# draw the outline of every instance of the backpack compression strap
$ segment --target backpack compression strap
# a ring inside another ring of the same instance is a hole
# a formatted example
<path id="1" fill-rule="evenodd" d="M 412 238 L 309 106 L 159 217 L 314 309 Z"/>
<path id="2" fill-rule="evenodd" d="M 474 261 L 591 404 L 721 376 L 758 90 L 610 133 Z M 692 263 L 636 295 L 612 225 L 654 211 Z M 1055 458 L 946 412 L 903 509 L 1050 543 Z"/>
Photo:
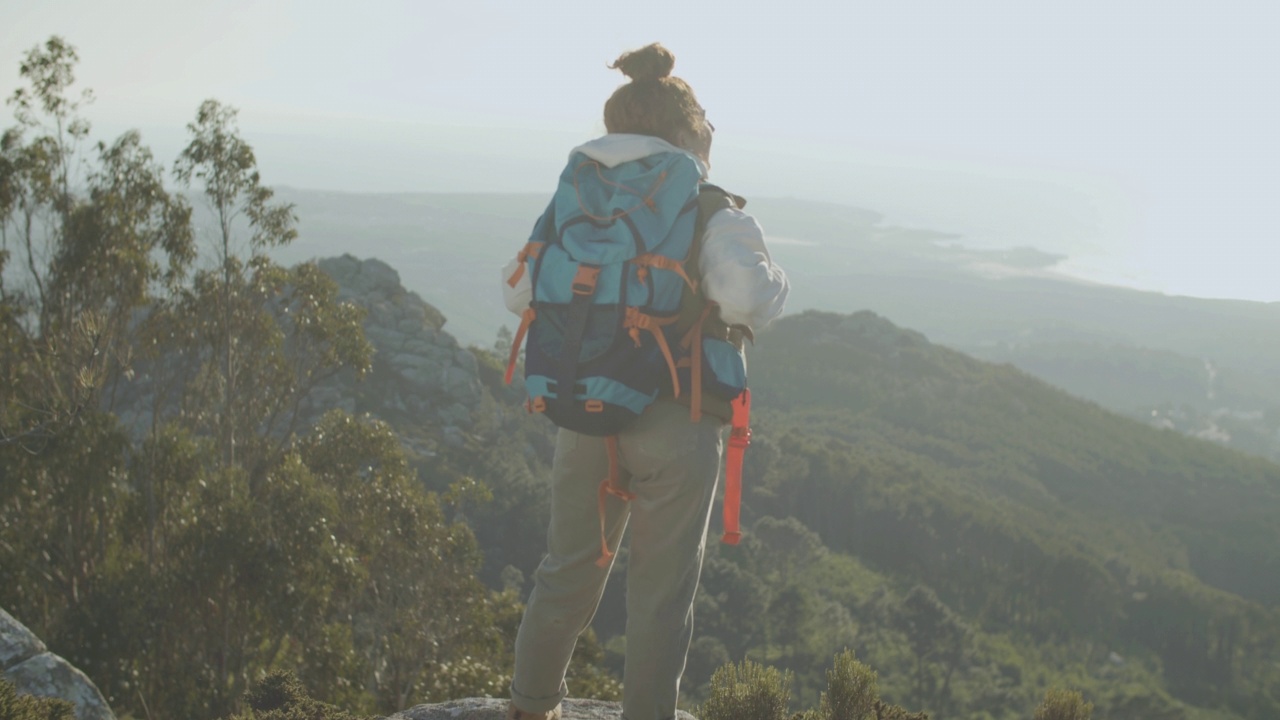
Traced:
<path id="1" fill-rule="evenodd" d="M 523 345 L 523 341 L 531 323 L 536 319 L 536 310 L 532 307 L 527 307 L 522 314 L 522 319 L 513 340 L 504 379 L 507 386 L 512 383 L 514 372 L 520 351 Z"/>

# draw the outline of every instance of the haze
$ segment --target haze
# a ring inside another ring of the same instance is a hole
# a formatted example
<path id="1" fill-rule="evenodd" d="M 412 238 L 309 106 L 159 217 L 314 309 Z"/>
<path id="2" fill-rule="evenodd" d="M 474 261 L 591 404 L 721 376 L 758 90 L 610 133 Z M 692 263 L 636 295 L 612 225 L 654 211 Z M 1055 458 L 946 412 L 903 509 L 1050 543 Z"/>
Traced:
<path id="1" fill-rule="evenodd" d="M 240 123 L 270 184 L 359 192 L 471 191 L 548 192 L 569 147 L 602 132 L 601 105 L 623 76 L 604 67 L 622 51 L 659 39 L 677 55 L 676 74 L 691 82 L 717 128 L 713 180 L 742 194 L 827 200 L 884 212 L 891 223 L 959 233 L 962 243 L 981 247 L 1030 246 L 1071 256 L 1060 269 L 1082 277 L 1174 294 L 1280 301 L 1280 138 L 1280 5 L 1263 0 L 1036 3 L 996 0 L 859 4 L 843 2 L 727 3 L 471 2 L 117 2 L 4 0 L 0 30 L 0 92 L 7 96 L 18 86 L 17 69 L 24 51 L 58 33 L 79 49 L 78 86 L 92 88 L 99 99 L 86 110 L 99 139 L 136 126 L 166 166 L 184 144 L 184 126 L 208 96 L 241 108 Z"/>

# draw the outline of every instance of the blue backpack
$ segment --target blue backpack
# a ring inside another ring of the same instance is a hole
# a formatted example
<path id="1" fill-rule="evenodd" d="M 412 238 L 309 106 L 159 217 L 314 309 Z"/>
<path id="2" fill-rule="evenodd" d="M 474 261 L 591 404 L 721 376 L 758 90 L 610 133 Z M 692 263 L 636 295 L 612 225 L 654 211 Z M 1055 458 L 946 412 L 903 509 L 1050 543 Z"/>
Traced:
<path id="1" fill-rule="evenodd" d="M 525 272 L 531 273 L 532 299 L 515 336 L 506 375 L 509 383 L 525 336 L 525 381 L 530 410 L 544 413 L 558 426 L 592 436 L 614 436 L 629 425 L 662 394 L 689 395 L 692 417 L 698 419 L 703 389 L 728 402 L 745 390 L 745 363 L 740 349 L 726 340 L 703 335 L 704 323 L 716 310 L 699 292 L 696 265 L 701 233 L 710 213 L 729 204 L 726 192 L 702 183 L 698 165 L 685 153 L 669 151 L 608 168 L 582 153 L 573 154 L 561 176 L 556 192 L 518 257 L 521 263 L 509 281 L 513 287 Z M 706 202 L 706 195 L 714 193 L 720 204 Z"/>

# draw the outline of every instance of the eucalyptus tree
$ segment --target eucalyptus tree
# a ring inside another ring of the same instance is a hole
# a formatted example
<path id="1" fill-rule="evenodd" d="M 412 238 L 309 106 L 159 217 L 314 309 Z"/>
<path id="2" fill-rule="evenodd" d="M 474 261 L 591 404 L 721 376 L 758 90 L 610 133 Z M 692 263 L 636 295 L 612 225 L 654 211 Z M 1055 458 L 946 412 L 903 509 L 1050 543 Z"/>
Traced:
<path id="1" fill-rule="evenodd" d="M 196 270 L 193 282 L 176 304 L 165 332 L 197 370 L 188 380 L 182 416 L 191 427 L 209 433 L 216 439 L 221 467 L 243 469 L 254 488 L 300 428 L 299 406 L 317 384 L 347 367 L 360 374 L 368 369 L 372 351 L 361 330 L 362 313 L 353 304 L 337 302 L 336 285 L 312 263 L 284 269 L 269 257 L 269 250 L 289 244 L 298 236 L 293 205 L 274 201 L 274 191 L 262 182 L 252 148 L 239 134 L 235 109 L 207 99 L 188 128 L 191 140 L 174 165 L 175 178 L 189 187 L 196 187 L 213 217 L 210 262 Z"/>
<path id="2" fill-rule="evenodd" d="M 116 539 L 127 442 L 113 418 L 101 410 L 101 390 L 107 379 L 128 374 L 136 315 L 180 282 L 193 255 L 187 203 L 165 191 L 162 171 L 134 131 L 86 150 L 90 125 L 78 112 L 93 95 L 73 92 L 76 50 L 59 37 L 27 51 L 18 73 L 24 84 L 9 98 L 17 123 L 0 136 L 0 405 L 0 582 L 0 598 L 33 625 L 44 628 L 88 601 L 91 582 Z"/>

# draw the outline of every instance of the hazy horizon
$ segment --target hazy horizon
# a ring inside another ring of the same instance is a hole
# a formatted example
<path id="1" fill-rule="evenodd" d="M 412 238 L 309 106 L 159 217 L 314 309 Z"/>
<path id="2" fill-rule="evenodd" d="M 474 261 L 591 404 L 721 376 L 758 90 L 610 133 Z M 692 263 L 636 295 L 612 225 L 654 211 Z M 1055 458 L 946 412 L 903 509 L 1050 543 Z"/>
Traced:
<path id="1" fill-rule="evenodd" d="M 357 7 L 333 3 L 236 1 L 215 6 L 141 0 L 106 5 L 79 0 L 51 0 L 7 10 L 0 36 L 0 90 L 7 98 L 18 85 L 17 67 L 25 51 L 57 33 L 78 48 L 77 87 L 92 88 L 99 99 L 84 110 L 100 140 L 135 126 L 167 167 L 184 143 L 184 126 L 209 96 L 240 108 L 240 125 L 269 184 L 353 192 L 548 192 L 570 147 L 603 132 L 599 108 L 623 76 L 604 67 L 620 52 L 659 39 L 677 54 L 675 73 L 691 82 L 717 128 L 712 179 L 747 196 L 791 196 L 867 208 L 885 214 L 887 223 L 954 233 L 974 247 L 1029 246 L 1070 256 L 1062 270 L 1081 277 L 1173 294 L 1280 302 L 1280 209 L 1280 98 L 1280 6 L 1256 0 L 1109 3 L 1097 0 L 1052 7 L 997 0 L 943 6 L 922 1 L 863 8 L 832 2 L 791 2 L 784 5 L 654 2 L 641 13 L 591 2 L 558 3 L 554 8 L 494 1 L 458 5 L 378 2 Z"/>

